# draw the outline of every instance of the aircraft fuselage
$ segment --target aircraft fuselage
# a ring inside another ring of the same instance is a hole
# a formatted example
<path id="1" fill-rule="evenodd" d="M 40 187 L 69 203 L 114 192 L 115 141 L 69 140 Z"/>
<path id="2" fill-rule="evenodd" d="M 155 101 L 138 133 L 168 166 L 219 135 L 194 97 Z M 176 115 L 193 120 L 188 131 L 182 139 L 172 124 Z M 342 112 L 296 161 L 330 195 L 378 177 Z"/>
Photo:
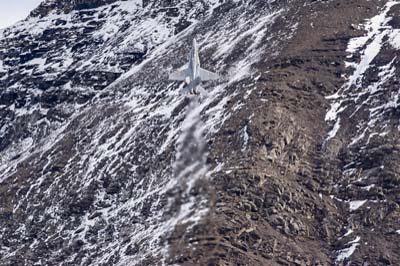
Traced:
<path id="1" fill-rule="evenodd" d="M 194 38 L 193 42 L 193 46 L 190 54 L 189 61 L 189 65 L 188 67 L 189 71 L 189 75 L 186 79 L 186 81 L 188 88 L 192 93 L 197 94 L 198 94 L 196 87 L 201 83 L 200 72 L 199 74 L 200 65 L 200 61 L 198 51 L 198 46 L 196 41 Z"/>
<path id="2" fill-rule="evenodd" d="M 187 68 L 183 70 L 180 70 L 170 74 L 169 77 L 170 80 L 184 81 L 187 85 L 183 88 L 183 92 L 186 93 L 198 95 L 201 92 L 207 95 L 207 93 L 202 87 L 198 86 L 201 82 L 206 81 L 217 80 L 219 79 L 219 75 L 202 68 L 201 69 L 197 41 L 193 39 L 192 49 L 189 55 L 189 60 Z"/>

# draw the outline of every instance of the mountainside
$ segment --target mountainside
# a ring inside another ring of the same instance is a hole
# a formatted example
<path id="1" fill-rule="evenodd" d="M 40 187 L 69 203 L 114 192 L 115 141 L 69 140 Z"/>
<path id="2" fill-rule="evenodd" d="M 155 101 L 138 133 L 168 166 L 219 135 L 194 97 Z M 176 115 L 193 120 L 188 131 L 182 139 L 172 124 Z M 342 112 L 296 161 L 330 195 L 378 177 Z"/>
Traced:
<path id="1" fill-rule="evenodd" d="M 400 102 L 399 95 L 400 57 L 400 2 L 392 0 L 282 0 L 206 0 L 198 1 L 124 0 L 45 0 L 27 19 L 0 32 L 0 265 L 130 265 L 400 265 Z M 202 84 L 209 95 L 189 98 L 178 94 L 185 84 L 168 80 L 168 74 L 186 64 L 193 37 L 199 42 L 202 66 L 221 75 L 221 80 Z"/>

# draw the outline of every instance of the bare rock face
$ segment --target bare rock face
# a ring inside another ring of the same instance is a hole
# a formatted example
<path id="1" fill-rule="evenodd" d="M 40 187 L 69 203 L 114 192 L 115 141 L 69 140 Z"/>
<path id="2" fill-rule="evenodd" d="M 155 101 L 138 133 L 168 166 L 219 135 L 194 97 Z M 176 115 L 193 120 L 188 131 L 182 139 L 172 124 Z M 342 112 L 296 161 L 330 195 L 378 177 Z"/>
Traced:
<path id="1" fill-rule="evenodd" d="M 400 239 L 399 97 L 400 3 L 393 1 L 320 1 L 228 0 L 181 1 L 47 0 L 26 19 L 0 33 L 0 265 L 253 265 L 400 265 Z M 168 80 L 168 73 L 186 63 L 191 41 L 195 36 L 200 44 L 200 55 L 203 67 L 221 73 L 221 81 L 202 84 L 209 93 L 208 97 L 186 98 L 178 94 L 183 85 Z"/>

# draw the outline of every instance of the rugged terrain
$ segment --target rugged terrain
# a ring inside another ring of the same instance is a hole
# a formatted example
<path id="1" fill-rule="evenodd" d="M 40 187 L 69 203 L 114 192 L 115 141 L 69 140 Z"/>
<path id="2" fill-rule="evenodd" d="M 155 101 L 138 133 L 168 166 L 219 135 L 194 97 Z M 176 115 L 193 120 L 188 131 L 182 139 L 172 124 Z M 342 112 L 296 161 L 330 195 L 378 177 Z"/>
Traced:
<path id="1" fill-rule="evenodd" d="M 0 32 L 0 265 L 319 265 L 400 265 L 400 145 L 399 140 L 400 2 L 383 0 L 319 0 L 180 1 L 140 0 L 46 0 L 25 20 Z M 205 68 L 218 72 L 223 78 L 217 82 L 203 84 L 209 95 L 197 98 L 187 98 L 178 94 L 184 84 L 168 81 L 168 73 L 186 63 L 191 41 L 195 36 L 199 42 L 201 59 Z"/>

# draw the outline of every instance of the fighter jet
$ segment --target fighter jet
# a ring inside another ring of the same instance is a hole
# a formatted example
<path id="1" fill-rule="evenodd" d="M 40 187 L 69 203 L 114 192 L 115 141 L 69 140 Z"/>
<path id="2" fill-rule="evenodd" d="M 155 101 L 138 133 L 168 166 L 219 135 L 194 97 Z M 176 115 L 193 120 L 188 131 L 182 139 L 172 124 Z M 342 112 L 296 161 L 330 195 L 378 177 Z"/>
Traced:
<path id="1" fill-rule="evenodd" d="M 207 94 L 205 90 L 200 86 L 199 86 L 202 81 L 206 81 L 217 80 L 220 78 L 217 74 L 201 68 L 200 65 L 200 61 L 198 51 L 198 46 L 196 40 L 197 39 L 193 39 L 193 46 L 189 56 L 189 62 L 187 68 L 183 70 L 174 72 L 169 75 L 169 79 L 179 81 L 185 81 L 186 85 L 182 90 L 183 94 L 187 94 L 198 95 L 201 93 L 203 94 Z"/>

